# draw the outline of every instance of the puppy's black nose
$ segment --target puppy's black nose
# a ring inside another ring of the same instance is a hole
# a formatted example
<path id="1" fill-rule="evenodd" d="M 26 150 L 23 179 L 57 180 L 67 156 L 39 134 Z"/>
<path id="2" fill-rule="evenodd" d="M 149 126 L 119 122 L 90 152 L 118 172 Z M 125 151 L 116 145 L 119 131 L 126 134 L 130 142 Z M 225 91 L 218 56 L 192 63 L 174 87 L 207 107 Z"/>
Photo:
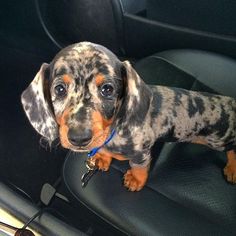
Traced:
<path id="1" fill-rule="evenodd" d="M 71 144 L 75 146 L 85 146 L 89 144 L 92 138 L 92 131 L 90 129 L 86 129 L 72 128 L 74 129 L 70 128 L 68 132 L 68 139 Z"/>

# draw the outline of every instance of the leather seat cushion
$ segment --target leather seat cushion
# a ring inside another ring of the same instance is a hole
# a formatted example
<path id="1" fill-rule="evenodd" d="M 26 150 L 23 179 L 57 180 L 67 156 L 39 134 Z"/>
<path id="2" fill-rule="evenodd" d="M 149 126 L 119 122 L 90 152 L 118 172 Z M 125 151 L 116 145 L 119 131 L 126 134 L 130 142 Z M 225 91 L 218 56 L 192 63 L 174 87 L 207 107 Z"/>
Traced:
<path id="1" fill-rule="evenodd" d="M 227 183 L 223 175 L 223 169 L 226 162 L 225 153 L 213 151 L 203 145 L 167 143 L 163 144 L 156 143 L 152 149 L 153 161 L 148 182 L 142 191 L 134 193 L 126 190 L 122 184 L 122 176 L 128 168 L 129 163 L 114 161 L 109 172 L 96 174 L 85 189 L 81 188 L 80 179 L 85 170 L 84 161 L 87 155 L 77 154 L 70 154 L 65 162 L 63 171 L 64 181 L 67 187 L 75 198 L 84 204 L 97 215 L 125 233 L 135 235 L 236 235 L 236 186 Z M 136 64 L 135 68 L 146 82 L 152 84 L 161 84 L 189 89 L 221 93 L 227 95 L 235 96 L 236 78 L 236 62 L 230 58 L 200 51 L 188 50 L 173 50 L 157 54 L 144 59 Z"/>

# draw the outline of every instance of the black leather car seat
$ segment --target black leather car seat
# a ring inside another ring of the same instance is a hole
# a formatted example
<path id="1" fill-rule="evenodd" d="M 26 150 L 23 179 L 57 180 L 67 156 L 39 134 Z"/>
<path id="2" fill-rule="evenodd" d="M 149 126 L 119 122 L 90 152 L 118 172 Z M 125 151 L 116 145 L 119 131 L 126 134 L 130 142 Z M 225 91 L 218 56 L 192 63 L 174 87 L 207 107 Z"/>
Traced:
<path id="1" fill-rule="evenodd" d="M 127 163 L 114 161 L 108 173 L 98 173 L 91 179 L 86 188 L 81 187 L 80 179 L 85 170 L 84 161 L 87 155 L 77 154 L 69 155 L 64 165 L 63 173 L 65 184 L 74 198 L 85 205 L 98 216 L 124 233 L 134 235 L 220 235 L 224 236 L 231 235 L 236 235 L 236 186 L 227 183 L 223 175 L 223 169 L 226 162 L 225 153 L 211 150 L 205 146 L 190 144 L 163 143 L 155 145 L 152 151 L 154 158 L 148 182 L 142 191 L 133 193 L 128 191 L 123 187 L 122 180 L 123 175 L 128 167 Z M 190 50 L 172 50 L 153 55 L 142 60 L 135 65 L 136 70 L 147 83 L 179 87 L 194 90 L 213 92 L 236 97 L 236 61 L 224 56 L 202 51 Z"/>

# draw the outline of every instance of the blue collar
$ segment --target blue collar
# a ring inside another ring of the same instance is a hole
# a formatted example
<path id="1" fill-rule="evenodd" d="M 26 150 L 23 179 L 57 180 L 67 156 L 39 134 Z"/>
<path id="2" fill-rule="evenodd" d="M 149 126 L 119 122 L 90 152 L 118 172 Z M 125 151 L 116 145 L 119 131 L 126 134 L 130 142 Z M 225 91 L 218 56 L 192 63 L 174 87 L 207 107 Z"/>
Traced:
<path id="1" fill-rule="evenodd" d="M 104 146 L 109 143 L 116 133 L 115 129 L 113 129 L 110 135 L 102 145 L 98 147 L 93 148 L 92 150 L 88 152 L 87 157 L 88 155 L 88 158 L 92 157 Z"/>

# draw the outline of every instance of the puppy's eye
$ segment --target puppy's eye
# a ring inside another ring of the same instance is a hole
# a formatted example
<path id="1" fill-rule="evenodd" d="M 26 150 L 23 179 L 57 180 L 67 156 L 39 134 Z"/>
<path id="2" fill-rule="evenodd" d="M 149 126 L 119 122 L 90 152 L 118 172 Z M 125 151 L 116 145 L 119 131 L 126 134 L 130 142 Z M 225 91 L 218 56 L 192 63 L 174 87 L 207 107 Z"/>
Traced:
<path id="1" fill-rule="evenodd" d="M 56 96 L 61 98 L 65 96 L 66 96 L 67 92 L 67 88 L 66 84 L 62 83 L 59 84 L 58 84 L 54 87 L 54 91 Z"/>
<path id="2" fill-rule="evenodd" d="M 101 94 L 103 97 L 107 97 L 107 98 L 111 97 L 114 93 L 114 88 L 112 84 L 108 83 L 107 84 L 103 84 L 101 87 Z"/>

